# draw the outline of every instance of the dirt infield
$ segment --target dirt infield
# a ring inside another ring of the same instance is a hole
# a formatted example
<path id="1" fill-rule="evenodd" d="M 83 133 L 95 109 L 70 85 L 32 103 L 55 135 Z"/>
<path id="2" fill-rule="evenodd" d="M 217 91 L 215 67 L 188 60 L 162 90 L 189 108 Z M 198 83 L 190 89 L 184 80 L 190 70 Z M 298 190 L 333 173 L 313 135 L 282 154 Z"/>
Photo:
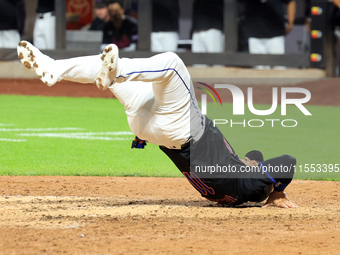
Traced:
<path id="1" fill-rule="evenodd" d="M 0 254 L 180 254 L 318 254 L 339 254 L 340 244 L 340 208 L 338 191 L 340 187 L 340 182 L 294 181 L 287 191 L 291 199 L 301 206 L 297 209 L 259 208 L 260 204 L 251 204 L 237 208 L 218 207 L 213 203 L 201 198 L 184 178 L 143 178 L 131 177 L 127 178 L 97 177 L 40 177 L 0 177 Z"/>
<path id="2" fill-rule="evenodd" d="M 127 178 L 99 177 L 54 177 L 40 176 L 36 177 L 0 176 L 0 254 L 163 254 L 339 254 L 340 246 L 340 209 L 339 196 L 340 182 L 303 181 L 295 180 L 288 188 L 287 192 L 292 201 L 301 206 L 297 209 L 261 208 L 261 203 L 244 205 L 237 208 L 219 207 L 201 197 L 184 178 L 143 178 L 131 177 Z M 113 97 L 110 91 L 100 91 L 93 85 L 82 85 L 64 81 L 50 89 L 37 80 L 0 80 L 0 94 L 59 96 Z M 340 105 L 339 96 L 340 88 L 338 80 L 313 82 L 303 85 L 312 92 L 311 104 L 322 105 Z M 271 90 L 267 86 L 256 86 L 255 98 L 271 99 Z M 268 101 L 255 101 L 255 103 L 272 103 Z M 230 101 L 231 97 L 227 95 L 223 100 Z M 256 93 L 263 95 L 257 98 Z"/>

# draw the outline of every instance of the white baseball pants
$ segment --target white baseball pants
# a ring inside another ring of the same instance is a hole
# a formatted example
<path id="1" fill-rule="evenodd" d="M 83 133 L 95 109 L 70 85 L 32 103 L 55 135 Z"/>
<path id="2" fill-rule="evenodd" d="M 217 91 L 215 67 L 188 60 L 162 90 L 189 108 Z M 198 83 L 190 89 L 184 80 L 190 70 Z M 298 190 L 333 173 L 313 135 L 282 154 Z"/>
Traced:
<path id="1" fill-rule="evenodd" d="M 219 53 L 224 51 L 224 36 L 222 32 L 222 31 L 215 29 L 209 29 L 209 30 L 197 32 L 194 32 L 192 38 L 192 52 L 217 53 Z"/>
<path id="2" fill-rule="evenodd" d="M 151 35 L 151 51 L 154 52 L 163 52 L 170 51 L 174 52 L 177 51 L 178 45 L 179 36 L 177 32 L 152 32 Z"/>
<path id="3" fill-rule="evenodd" d="M 285 52 L 285 37 L 283 36 L 277 36 L 279 37 L 267 38 L 256 38 L 250 37 L 248 41 L 249 45 L 249 52 L 252 54 L 284 54 Z M 270 69 L 270 66 L 266 66 L 260 65 L 255 67 L 255 68 L 260 69 Z M 276 69 L 283 69 L 286 67 L 278 66 L 277 65 Z"/>
<path id="4" fill-rule="evenodd" d="M 198 140 L 204 132 L 204 117 L 199 109 L 190 75 L 186 67 L 182 61 L 175 53 L 168 52 L 156 55 L 150 58 L 136 59 L 131 59 L 123 58 L 118 60 L 115 83 L 109 87 L 112 92 L 125 107 L 128 121 L 131 131 L 136 134 L 139 138 L 151 143 L 158 145 L 162 145 L 172 149 L 180 149 L 180 147 L 191 139 Z M 84 83 L 93 83 L 96 77 L 100 74 L 102 66 L 101 55 L 82 57 L 55 61 L 55 67 L 58 71 L 59 79 L 69 80 Z"/>
<path id="5" fill-rule="evenodd" d="M 249 41 L 249 52 L 252 54 L 284 54 L 285 52 L 285 40 L 284 36 L 277 36 L 279 37 L 267 38 L 256 38 L 250 37 L 248 43 Z"/>
<path id="6" fill-rule="evenodd" d="M 3 30 L 1 31 L 0 32 L 0 48 L 16 48 L 18 44 L 20 41 L 20 35 L 18 31 L 16 30 Z"/>
<path id="7" fill-rule="evenodd" d="M 56 19 L 55 15 L 51 12 L 46 13 L 42 14 L 37 14 L 37 16 L 35 22 L 33 33 L 33 44 L 39 49 L 55 49 L 55 40 L 56 26 Z"/>

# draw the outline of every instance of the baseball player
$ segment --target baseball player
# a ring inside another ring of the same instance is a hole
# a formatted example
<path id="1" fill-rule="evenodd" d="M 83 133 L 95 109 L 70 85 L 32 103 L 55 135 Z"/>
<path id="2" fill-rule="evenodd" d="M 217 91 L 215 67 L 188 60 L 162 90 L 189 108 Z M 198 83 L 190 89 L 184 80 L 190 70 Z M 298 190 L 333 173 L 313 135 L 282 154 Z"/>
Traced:
<path id="1" fill-rule="evenodd" d="M 193 85 L 188 70 L 182 61 L 175 53 L 169 52 L 158 54 L 150 58 L 138 59 L 119 58 L 117 45 L 109 44 L 104 50 L 102 54 L 61 60 L 55 60 L 43 54 L 37 48 L 25 41 L 21 41 L 17 49 L 19 59 L 27 68 L 31 68 L 46 85 L 51 86 L 62 79 L 83 83 L 95 83 L 98 88 L 103 89 L 109 88 L 116 97 L 125 107 L 128 123 L 131 130 L 137 136 L 132 147 L 144 147 L 138 145 L 146 142 L 156 144 L 175 164 L 188 180 L 205 198 L 223 204 L 235 205 L 250 201 L 262 201 L 268 197 L 265 207 L 272 205 L 284 208 L 298 207 L 288 199 L 284 191 L 292 179 L 296 162 L 293 157 L 286 155 L 264 161 L 261 153 L 257 151 L 251 151 L 242 161 L 237 155 L 217 127 L 213 125 L 210 119 L 202 115 L 196 99 Z M 194 171 L 195 167 L 213 164 L 231 167 L 239 174 L 241 167 L 253 166 L 263 171 L 245 173 L 238 175 L 222 172 L 208 176 Z M 274 166 L 281 166 L 288 170 L 279 172 L 274 175 L 264 170 Z"/>
<path id="2" fill-rule="evenodd" d="M 36 15 L 33 32 L 33 42 L 36 47 L 40 49 L 55 49 L 56 22 L 55 9 L 55 0 L 38 0 L 37 2 Z"/>

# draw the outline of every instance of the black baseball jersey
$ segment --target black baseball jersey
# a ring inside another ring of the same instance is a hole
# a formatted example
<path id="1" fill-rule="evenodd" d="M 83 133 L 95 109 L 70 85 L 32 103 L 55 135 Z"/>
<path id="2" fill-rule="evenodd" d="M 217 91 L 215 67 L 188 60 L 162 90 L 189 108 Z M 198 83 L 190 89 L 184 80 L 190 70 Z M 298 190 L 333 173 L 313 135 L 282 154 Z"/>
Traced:
<path id="1" fill-rule="evenodd" d="M 228 178 L 225 173 L 216 174 L 209 176 L 205 173 L 194 172 L 195 166 L 205 166 L 218 164 L 223 165 L 228 165 L 230 164 L 238 166 L 244 165 L 239 159 L 232 148 L 217 127 L 213 127 L 212 121 L 206 117 L 205 130 L 199 141 L 191 141 L 191 143 L 180 150 L 172 150 L 164 147 L 160 147 L 162 151 L 166 153 L 192 185 L 200 192 L 202 196 L 210 200 L 234 204 L 244 202 L 239 191 L 239 183 L 238 179 Z"/>
<path id="2" fill-rule="evenodd" d="M 214 28 L 223 31 L 223 0 L 195 0 L 193 10 L 193 19 L 192 30 L 193 32 L 206 30 Z"/>
<path id="3" fill-rule="evenodd" d="M 152 17 L 153 21 L 152 24 L 153 26 L 152 31 L 155 32 L 175 32 L 179 31 L 179 16 L 180 12 L 179 5 L 179 0 L 152 0 Z"/>
<path id="4" fill-rule="evenodd" d="M 24 28 L 26 12 L 25 11 L 25 2 L 22 0 L 0 0 L 0 30 L 18 30 L 21 35 L 24 29 Z"/>
<path id="5" fill-rule="evenodd" d="M 245 7 L 245 11 L 244 30 L 247 37 L 264 38 L 273 38 L 273 37 L 285 35 L 285 18 L 286 6 L 291 0 L 244 0 Z"/>
<path id="6" fill-rule="evenodd" d="M 276 183 L 278 183 L 277 188 L 278 191 L 282 190 L 289 184 L 292 179 L 294 172 L 295 159 L 287 155 L 267 160 L 261 163 L 265 166 L 272 165 L 282 165 L 290 167 L 291 173 L 282 173 L 283 175 L 277 175 L 277 181 L 271 176 L 261 171 L 257 172 L 241 172 L 240 169 L 246 166 L 235 153 L 231 146 L 217 127 L 214 127 L 212 121 L 206 117 L 206 123 L 205 130 L 199 141 L 192 141 L 180 150 L 174 150 L 160 146 L 161 150 L 166 153 L 192 185 L 200 192 L 203 197 L 216 202 L 236 205 L 247 201 L 260 202 L 267 198 Z M 195 171 L 197 166 L 218 166 L 216 165 L 229 167 L 234 169 L 235 173 L 224 171 L 211 173 Z M 280 186 L 281 183 L 286 185 Z"/>
<path id="7" fill-rule="evenodd" d="M 42 13 L 53 12 L 55 9 L 55 0 L 38 0 L 38 3 L 36 11 L 38 13 Z"/>

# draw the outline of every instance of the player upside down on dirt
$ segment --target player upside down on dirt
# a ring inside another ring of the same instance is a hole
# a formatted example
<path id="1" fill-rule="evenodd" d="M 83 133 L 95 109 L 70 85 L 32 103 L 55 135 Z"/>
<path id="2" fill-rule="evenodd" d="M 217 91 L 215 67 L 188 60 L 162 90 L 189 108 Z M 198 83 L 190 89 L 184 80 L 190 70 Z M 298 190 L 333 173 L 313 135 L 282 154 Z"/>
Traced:
<path id="1" fill-rule="evenodd" d="M 109 89 L 124 106 L 126 111 L 128 123 L 131 130 L 137 137 L 133 145 L 137 147 L 145 141 L 158 145 L 163 152 L 169 157 L 188 180 L 205 198 L 223 204 L 235 205 L 250 201 L 260 202 L 268 198 L 264 207 L 272 205 L 284 208 L 298 207 L 288 199 L 285 193 L 285 189 L 292 180 L 296 163 L 296 159 L 288 155 L 265 160 L 259 151 L 250 151 L 243 160 L 239 158 L 217 127 L 213 125 L 211 120 L 203 115 L 199 109 L 190 75 L 182 60 L 174 53 L 170 52 L 158 54 L 149 58 L 138 59 L 118 58 L 118 48 L 112 44 L 106 47 L 102 54 L 61 60 L 55 60 L 42 53 L 27 41 L 21 41 L 17 49 L 19 59 L 28 68 L 32 69 L 46 85 L 51 86 L 63 79 L 81 83 L 95 83 L 99 89 Z M 233 167 L 237 172 L 246 166 L 253 166 L 262 171 L 248 172 L 236 175 L 224 172 L 214 173 L 209 176 L 193 170 L 199 167 L 213 165 Z M 265 169 L 279 166 L 287 170 L 273 174 Z"/>

